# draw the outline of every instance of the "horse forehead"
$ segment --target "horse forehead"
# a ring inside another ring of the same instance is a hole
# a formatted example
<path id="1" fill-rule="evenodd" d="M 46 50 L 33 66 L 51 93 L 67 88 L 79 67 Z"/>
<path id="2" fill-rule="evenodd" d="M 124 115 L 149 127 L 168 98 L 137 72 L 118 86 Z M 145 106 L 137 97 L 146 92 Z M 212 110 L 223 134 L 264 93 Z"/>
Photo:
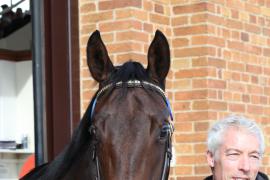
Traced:
<path id="1" fill-rule="evenodd" d="M 165 103 L 162 97 L 157 93 L 153 91 L 148 90 L 141 88 L 128 88 L 126 92 L 122 92 L 126 90 L 118 89 L 114 90 L 109 96 L 103 103 L 103 107 L 100 108 L 104 110 L 105 111 L 109 111 L 117 113 L 122 110 L 136 112 L 136 110 L 140 110 L 140 112 L 148 112 L 155 113 L 160 112 L 160 110 L 165 108 Z"/>

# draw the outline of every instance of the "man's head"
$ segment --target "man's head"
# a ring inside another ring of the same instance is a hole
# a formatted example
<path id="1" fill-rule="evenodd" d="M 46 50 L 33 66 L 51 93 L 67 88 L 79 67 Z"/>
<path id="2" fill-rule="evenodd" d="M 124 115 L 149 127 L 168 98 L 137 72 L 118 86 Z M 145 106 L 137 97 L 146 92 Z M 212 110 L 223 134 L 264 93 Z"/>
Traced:
<path id="1" fill-rule="evenodd" d="M 243 117 L 235 116 L 229 116 L 224 119 L 216 122 L 210 130 L 208 134 L 207 145 L 208 145 L 207 158 L 208 163 L 212 170 L 215 180 L 229 180 L 240 179 L 255 180 L 257 174 L 259 170 L 260 165 L 262 156 L 264 152 L 265 147 L 264 142 L 264 138 L 262 132 L 256 123 Z"/>

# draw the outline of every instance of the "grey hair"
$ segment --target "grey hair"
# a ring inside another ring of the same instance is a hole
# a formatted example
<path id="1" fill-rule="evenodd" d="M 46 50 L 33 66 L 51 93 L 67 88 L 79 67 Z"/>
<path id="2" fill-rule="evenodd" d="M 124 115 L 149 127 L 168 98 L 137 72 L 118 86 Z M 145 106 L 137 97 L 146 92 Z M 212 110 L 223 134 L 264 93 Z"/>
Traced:
<path id="1" fill-rule="evenodd" d="M 216 156 L 216 152 L 218 151 L 219 147 L 222 143 L 223 139 L 222 138 L 225 131 L 230 127 L 241 127 L 245 129 L 257 137 L 259 141 L 259 152 L 262 157 L 263 154 L 265 149 L 265 145 L 264 138 L 262 131 L 256 123 L 255 121 L 247 119 L 246 117 L 234 115 L 230 115 L 221 120 L 217 121 L 212 127 L 209 131 L 208 134 L 207 142 L 208 150 L 209 151 L 215 156 Z"/>

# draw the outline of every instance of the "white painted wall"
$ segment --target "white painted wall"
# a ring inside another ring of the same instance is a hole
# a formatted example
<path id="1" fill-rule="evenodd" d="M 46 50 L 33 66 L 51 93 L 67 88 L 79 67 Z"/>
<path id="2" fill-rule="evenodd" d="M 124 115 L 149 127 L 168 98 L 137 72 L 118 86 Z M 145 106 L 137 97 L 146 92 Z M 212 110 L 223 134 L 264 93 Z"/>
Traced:
<path id="1" fill-rule="evenodd" d="M 23 135 L 27 135 L 29 140 L 29 149 L 34 150 L 34 127 L 33 94 L 32 66 L 32 61 L 12 62 L 0 60 L 0 139 L 3 140 L 14 140 L 20 141 Z"/>
<path id="2" fill-rule="evenodd" d="M 17 62 L 16 65 L 16 98 L 17 112 L 16 116 L 17 130 L 17 138 L 21 139 L 23 135 L 27 135 L 29 144 L 29 148 L 34 151 L 34 113 L 33 108 L 34 110 L 33 88 L 32 67 L 32 61 L 24 61 L 22 62 Z"/>
<path id="3" fill-rule="evenodd" d="M 5 139 L 8 140 L 16 138 L 16 131 L 15 129 L 17 109 L 16 106 L 16 73 L 15 75 L 16 69 L 16 64 L 12 62 L 4 61 L 0 61 L 0 138 L 1 140 Z"/>

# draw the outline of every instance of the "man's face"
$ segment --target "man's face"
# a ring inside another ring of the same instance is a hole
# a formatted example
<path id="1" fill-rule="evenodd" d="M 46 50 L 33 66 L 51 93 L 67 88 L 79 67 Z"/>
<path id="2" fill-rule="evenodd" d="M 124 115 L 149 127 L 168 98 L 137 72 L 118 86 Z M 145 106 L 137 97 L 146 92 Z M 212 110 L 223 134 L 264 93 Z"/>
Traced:
<path id="1" fill-rule="evenodd" d="M 261 159 L 259 152 L 259 140 L 253 135 L 249 133 L 243 129 L 234 127 L 230 127 L 225 133 L 223 137 L 223 143 L 220 147 L 215 156 L 213 156 L 209 151 L 207 154 L 208 163 L 213 169 L 213 175 L 215 180 L 255 180 L 257 174 L 259 170 Z"/>

